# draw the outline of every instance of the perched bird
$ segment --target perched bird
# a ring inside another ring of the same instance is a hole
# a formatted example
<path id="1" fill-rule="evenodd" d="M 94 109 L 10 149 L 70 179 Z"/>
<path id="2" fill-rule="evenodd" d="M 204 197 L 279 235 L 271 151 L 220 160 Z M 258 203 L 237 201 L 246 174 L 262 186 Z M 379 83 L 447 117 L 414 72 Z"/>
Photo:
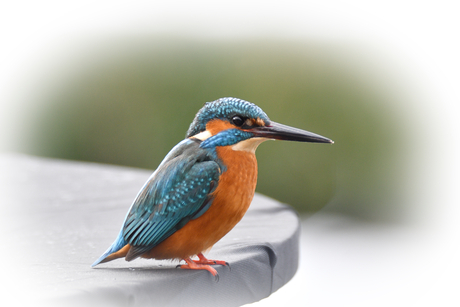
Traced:
<path id="1" fill-rule="evenodd" d="M 223 98 L 207 103 L 199 110 L 189 128 L 185 139 L 176 145 L 167 155 L 139 192 L 129 210 L 118 236 L 108 249 L 92 266 L 123 257 L 128 261 L 138 258 L 171 259 L 185 260 L 186 264 L 178 267 L 185 269 L 205 269 L 218 279 L 218 275 L 212 264 L 228 265 L 225 261 L 209 260 L 203 255 L 241 220 L 253 199 L 257 180 L 257 162 L 255 156 L 255 151 L 259 144 L 267 140 L 284 140 L 323 143 L 334 143 L 329 139 L 310 132 L 287 126 L 271 121 L 263 110 L 254 104 L 240 99 L 232 98 Z M 191 260 L 196 255 L 199 260 Z"/>

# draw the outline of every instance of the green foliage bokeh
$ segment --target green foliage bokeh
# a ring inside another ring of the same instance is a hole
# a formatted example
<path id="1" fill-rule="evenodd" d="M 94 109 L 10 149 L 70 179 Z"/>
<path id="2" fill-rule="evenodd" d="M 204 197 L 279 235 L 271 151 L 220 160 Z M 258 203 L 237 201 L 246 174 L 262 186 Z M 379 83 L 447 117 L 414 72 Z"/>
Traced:
<path id="1" fill-rule="evenodd" d="M 274 121 L 311 131 L 333 139 L 334 145 L 296 143 L 290 142 L 266 142 L 259 147 L 257 154 L 259 165 L 259 180 L 257 191 L 291 205 L 301 212 L 314 212 L 331 202 L 336 210 L 363 217 L 378 219 L 398 216 L 399 205 L 397 198 L 401 175 L 400 168 L 401 153 L 399 149 L 401 138 L 400 125 L 394 112 L 385 102 L 386 98 L 369 86 L 369 80 L 360 79 L 354 71 L 341 66 L 338 58 L 324 46 L 274 41 L 248 41 L 230 42 L 173 40 L 151 37 L 147 39 L 127 39 L 101 47 L 92 56 L 91 65 L 85 65 L 67 79 L 65 86 L 48 93 L 40 104 L 38 114 L 30 124 L 25 152 L 50 157 L 89 161 L 154 169 L 171 148 L 183 138 L 196 112 L 205 102 L 228 96 L 241 98 L 259 105 Z"/>

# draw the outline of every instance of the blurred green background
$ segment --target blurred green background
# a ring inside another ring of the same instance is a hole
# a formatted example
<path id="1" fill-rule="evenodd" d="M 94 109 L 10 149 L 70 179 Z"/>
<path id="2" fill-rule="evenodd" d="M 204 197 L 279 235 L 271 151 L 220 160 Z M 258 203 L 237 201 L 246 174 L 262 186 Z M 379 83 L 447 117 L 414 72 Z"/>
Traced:
<path id="1" fill-rule="evenodd" d="M 185 137 L 185 133 L 195 114 L 205 102 L 228 96 L 244 99 L 259 105 L 272 120 L 311 131 L 333 139 L 336 143 L 331 145 L 282 142 L 266 142 L 258 148 L 259 176 L 257 191 L 293 206 L 301 213 L 312 213 L 322 208 L 374 221 L 397 221 L 403 216 L 404 208 L 401 192 L 404 187 L 404 166 L 407 156 L 403 141 L 406 136 L 400 112 L 394 107 L 398 103 L 380 87 L 378 75 L 370 66 L 366 72 L 354 66 L 341 54 L 347 49 L 316 42 L 296 42 L 279 40 L 198 40 L 147 36 L 114 39 L 84 46 L 86 56 L 75 62 L 56 86 L 50 86 L 28 112 L 35 115 L 25 124 L 26 132 L 21 145 L 22 152 L 40 156 L 87 161 L 154 169 L 173 146 Z"/>

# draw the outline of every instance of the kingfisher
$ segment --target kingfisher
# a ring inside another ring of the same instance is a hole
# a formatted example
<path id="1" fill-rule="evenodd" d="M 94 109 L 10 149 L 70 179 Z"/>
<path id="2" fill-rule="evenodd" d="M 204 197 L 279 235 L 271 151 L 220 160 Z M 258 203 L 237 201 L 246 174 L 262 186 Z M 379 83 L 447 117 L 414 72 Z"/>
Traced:
<path id="1" fill-rule="evenodd" d="M 211 265 L 228 265 L 226 261 L 208 259 L 203 255 L 239 222 L 247 211 L 254 196 L 257 180 L 257 164 L 255 153 L 257 146 L 267 140 L 282 140 L 321 143 L 334 143 L 330 139 L 310 132 L 273 122 L 259 106 L 244 100 L 228 97 L 206 103 L 197 113 L 187 132 L 186 137 L 169 152 L 138 193 L 129 209 L 117 238 L 102 256 L 93 263 L 92 267 L 105 262 L 124 257 L 127 262 L 139 258 L 184 260 L 185 264 L 177 266 L 182 269 L 207 270 L 218 280 L 218 273 Z"/>

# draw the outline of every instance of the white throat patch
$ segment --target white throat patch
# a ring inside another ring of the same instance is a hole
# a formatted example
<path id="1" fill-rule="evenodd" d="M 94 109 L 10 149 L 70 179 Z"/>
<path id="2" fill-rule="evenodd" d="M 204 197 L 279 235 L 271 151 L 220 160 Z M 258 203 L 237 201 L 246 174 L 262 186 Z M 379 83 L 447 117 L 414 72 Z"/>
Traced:
<path id="1" fill-rule="evenodd" d="M 259 145 L 263 142 L 271 139 L 259 137 L 255 138 L 251 138 L 240 142 L 232 146 L 232 149 L 236 151 L 245 151 L 249 152 L 254 153 Z"/>

